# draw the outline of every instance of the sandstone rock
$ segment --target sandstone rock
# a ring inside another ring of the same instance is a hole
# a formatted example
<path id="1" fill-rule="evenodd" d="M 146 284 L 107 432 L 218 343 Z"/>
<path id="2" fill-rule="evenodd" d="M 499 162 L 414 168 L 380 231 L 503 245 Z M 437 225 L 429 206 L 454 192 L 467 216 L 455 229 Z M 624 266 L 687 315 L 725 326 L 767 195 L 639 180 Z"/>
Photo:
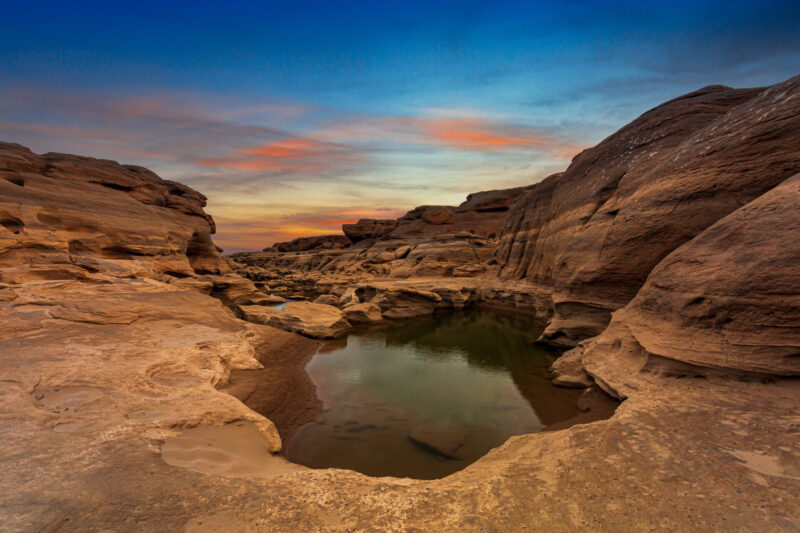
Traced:
<path id="1" fill-rule="evenodd" d="M 286 242 L 276 243 L 271 247 L 279 252 L 296 252 L 312 250 L 327 249 L 337 249 L 349 246 L 351 243 L 344 235 L 324 235 L 322 236 L 302 237 Z M 270 249 L 264 249 L 265 252 Z"/>
<path id="2" fill-rule="evenodd" d="M 281 310 L 262 306 L 239 306 L 243 316 L 248 321 L 267 325 L 317 338 L 334 338 L 339 337 L 349 332 L 352 326 L 344 316 L 342 311 L 332 306 L 307 302 L 289 302 Z"/>
<path id="3" fill-rule="evenodd" d="M 486 267 L 482 264 L 478 263 L 469 263 L 471 264 L 466 264 L 455 267 L 452 271 L 452 275 L 458 277 L 469 277 L 476 276 L 486 271 Z"/>
<path id="4" fill-rule="evenodd" d="M 510 212 L 497 254 L 504 277 L 527 278 L 531 282 L 552 287 L 554 300 L 560 304 L 548 334 L 568 346 L 599 333 L 607 326 L 611 311 L 625 306 L 635 295 L 651 270 L 669 253 L 743 205 L 800 171 L 800 146 L 796 141 L 800 130 L 800 76 L 766 89 L 733 89 L 713 85 L 655 107 L 596 146 L 579 154 L 564 173 L 553 175 L 524 193 Z M 560 326 L 562 310 L 569 315 Z"/>
<path id="5" fill-rule="evenodd" d="M 455 420 L 449 419 L 440 419 L 414 428 L 409 434 L 409 439 L 415 444 L 426 450 L 450 459 L 456 459 L 460 458 L 459 451 L 464 445 L 468 437 L 466 427 L 461 423 Z"/>
<path id="6" fill-rule="evenodd" d="M 371 303 L 365 303 L 361 304 L 354 304 L 343 308 L 344 315 L 350 323 L 365 323 L 369 324 L 381 322 L 383 318 L 380 307 L 378 305 Z"/>
<path id="7" fill-rule="evenodd" d="M 343 308 L 361 303 L 361 301 L 357 295 L 355 287 L 350 287 L 345 290 L 338 303 L 338 306 Z"/>
<path id="8" fill-rule="evenodd" d="M 209 281 L 213 287 L 211 294 L 219 299 L 228 306 L 234 308 L 245 305 L 267 305 L 284 302 L 283 298 L 266 294 L 257 289 L 251 280 L 235 275 L 228 275 L 226 276 L 208 276 L 199 280 L 202 281 Z"/>
<path id="9" fill-rule="evenodd" d="M 587 348 L 586 365 L 592 375 L 597 375 L 618 395 L 628 394 L 626 382 L 632 374 L 645 370 L 694 375 L 707 373 L 707 369 L 728 372 L 794 376 L 800 375 L 800 280 L 796 268 L 800 261 L 800 210 L 800 175 L 797 175 L 721 220 L 675 251 L 659 263 L 632 302 L 614 316 L 613 326 Z"/>
<path id="10" fill-rule="evenodd" d="M 377 238 L 381 237 L 390 233 L 397 227 L 397 221 L 392 219 L 360 219 L 356 224 L 344 224 L 342 228 L 344 235 L 351 241 L 355 243 L 366 239 Z"/>
<path id="11" fill-rule="evenodd" d="M 550 371 L 553 376 L 553 385 L 569 388 L 586 388 L 592 386 L 594 382 L 583 370 L 582 365 L 583 348 L 579 346 L 562 354 L 550 367 Z"/>
<path id="12" fill-rule="evenodd" d="M 332 306 L 338 306 L 339 304 L 340 298 L 332 294 L 324 294 L 315 299 L 313 303 L 322 304 Z"/>
<path id="13" fill-rule="evenodd" d="M 441 297 L 436 293 L 402 286 L 381 287 L 369 285 L 357 287 L 356 293 L 360 301 L 368 302 L 378 305 L 385 318 L 394 319 L 408 318 L 432 314 L 437 305 L 441 301 Z"/>
<path id="14" fill-rule="evenodd" d="M 425 209 L 422 214 L 422 219 L 429 224 L 439 225 L 448 222 L 453 216 L 453 210 L 446 206 L 433 206 Z"/>
<path id="15" fill-rule="evenodd" d="M 109 161 L 59 154 L 36 155 L 20 145 L 0 143 L 0 248 L 5 274 L 19 279 L 72 279 L 109 276 L 119 278 L 168 274 L 175 277 L 189 277 L 198 274 L 229 274 L 230 269 L 211 241 L 213 222 L 203 211 L 205 197 L 182 185 L 162 180 L 150 171 Z"/>

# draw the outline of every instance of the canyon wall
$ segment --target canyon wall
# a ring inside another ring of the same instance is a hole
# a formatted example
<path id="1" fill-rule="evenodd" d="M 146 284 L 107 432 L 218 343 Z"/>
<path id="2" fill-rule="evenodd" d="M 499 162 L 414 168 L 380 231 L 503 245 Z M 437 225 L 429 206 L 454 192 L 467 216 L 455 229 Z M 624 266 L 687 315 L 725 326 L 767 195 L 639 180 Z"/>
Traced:
<path id="1" fill-rule="evenodd" d="M 718 86 L 704 88 L 652 109 L 593 148 L 580 153 L 564 173 L 551 176 L 527 191 L 513 207 L 501 236 L 497 256 L 503 278 L 524 279 L 551 288 L 555 314 L 543 338 L 561 346 L 574 346 L 578 341 L 599 334 L 609 322 L 611 312 L 626 305 L 634 297 L 655 266 L 669 254 L 721 219 L 800 171 L 800 77 L 796 77 L 767 89 L 734 89 Z"/>

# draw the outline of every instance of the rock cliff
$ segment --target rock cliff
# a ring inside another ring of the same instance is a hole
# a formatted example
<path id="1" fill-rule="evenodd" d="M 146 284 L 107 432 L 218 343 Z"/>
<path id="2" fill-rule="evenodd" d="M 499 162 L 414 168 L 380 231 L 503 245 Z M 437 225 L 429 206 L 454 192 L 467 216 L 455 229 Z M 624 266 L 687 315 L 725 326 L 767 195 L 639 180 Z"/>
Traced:
<path id="1" fill-rule="evenodd" d="M 718 221 L 800 171 L 800 77 L 796 77 L 767 89 L 734 89 L 718 86 L 708 87 L 663 104 L 646 113 L 593 148 L 580 153 L 565 172 L 550 177 L 530 189 L 514 206 L 501 236 L 497 254 L 503 277 L 528 280 L 551 289 L 555 315 L 544 338 L 564 346 L 574 346 L 577 341 L 599 334 L 608 323 L 612 311 L 623 307 L 634 297 L 654 267 L 670 253 Z"/>

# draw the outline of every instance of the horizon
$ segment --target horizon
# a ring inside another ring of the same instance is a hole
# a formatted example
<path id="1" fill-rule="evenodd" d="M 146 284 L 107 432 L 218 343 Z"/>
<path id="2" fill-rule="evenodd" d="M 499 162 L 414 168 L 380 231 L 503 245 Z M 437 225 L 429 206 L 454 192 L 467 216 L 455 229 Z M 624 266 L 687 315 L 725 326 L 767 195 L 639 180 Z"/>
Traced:
<path id="1" fill-rule="evenodd" d="M 740 87 L 771 85 L 800 73 L 800 9 L 795 2 L 742 2 L 616 3 L 612 6 L 586 1 L 554 6 L 538 3 L 439 2 L 434 6 L 413 2 L 364 7 L 355 2 L 246 5 L 235 1 L 218 8 L 206 1 L 165 6 L 143 1 L 134 8 L 83 1 L 78 8 L 56 2 L 2 3 L 8 26 L 0 40 L 0 139 L 43 152 L 67 152 L 144 166 L 165 178 L 186 184 L 209 197 L 207 210 L 219 226 L 215 239 L 228 253 L 258 249 L 292 238 L 340 232 L 341 224 L 364 218 L 396 218 L 416 206 L 426 204 L 459 205 L 470 192 L 529 185 L 566 168 L 577 153 L 592 146 L 652 107 L 701 87 L 718 84 Z"/>

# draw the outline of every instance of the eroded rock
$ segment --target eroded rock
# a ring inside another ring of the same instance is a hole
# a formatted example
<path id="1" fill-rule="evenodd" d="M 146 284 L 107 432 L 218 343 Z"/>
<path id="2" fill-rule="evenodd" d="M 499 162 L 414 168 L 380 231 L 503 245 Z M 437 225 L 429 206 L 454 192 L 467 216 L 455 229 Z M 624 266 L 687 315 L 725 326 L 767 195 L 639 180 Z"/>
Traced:
<path id="1" fill-rule="evenodd" d="M 381 322 L 383 318 L 380 307 L 372 303 L 369 302 L 365 303 L 354 304 L 343 308 L 344 315 L 350 323 L 362 323 L 371 324 Z"/>
<path id="2" fill-rule="evenodd" d="M 307 302 L 289 302 L 281 310 L 262 306 L 240 306 L 241 313 L 246 320 L 279 328 L 316 338 L 335 338 L 346 334 L 352 327 L 341 310 L 333 306 Z"/>

